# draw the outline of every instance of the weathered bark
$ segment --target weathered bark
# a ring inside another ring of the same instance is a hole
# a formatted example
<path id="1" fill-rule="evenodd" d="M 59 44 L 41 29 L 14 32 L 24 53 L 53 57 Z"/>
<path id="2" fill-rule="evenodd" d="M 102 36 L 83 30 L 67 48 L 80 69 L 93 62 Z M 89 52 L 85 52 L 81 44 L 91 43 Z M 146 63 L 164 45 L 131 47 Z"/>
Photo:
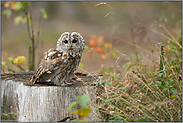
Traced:
<path id="1" fill-rule="evenodd" d="M 64 119 L 62 118 L 68 117 L 68 113 L 67 108 L 73 101 L 76 101 L 76 96 L 80 95 L 87 94 L 91 97 L 90 98 L 89 104 L 91 108 L 91 111 L 88 117 L 87 116 L 87 121 L 90 121 L 94 122 L 99 121 L 99 114 L 96 110 L 96 97 L 97 93 L 96 92 L 100 91 L 101 87 L 97 86 L 96 87 L 96 82 L 101 80 L 103 76 L 97 76 L 81 74 L 77 74 L 77 76 L 81 78 L 84 82 L 79 82 L 75 80 L 73 80 L 73 86 L 63 87 L 51 85 L 32 84 L 27 80 L 29 80 L 32 73 L 27 73 L 29 74 L 23 74 L 12 76 L 14 75 L 6 75 L 5 77 L 1 77 L 1 83 L 2 91 L 1 95 L 2 101 L 2 105 L 6 107 L 6 112 L 10 112 L 13 113 L 17 115 L 17 119 L 15 119 L 19 122 L 54 122 Z M 74 110 L 78 109 L 78 107 L 76 107 L 72 110 Z M 72 116 L 75 117 L 77 116 Z"/>

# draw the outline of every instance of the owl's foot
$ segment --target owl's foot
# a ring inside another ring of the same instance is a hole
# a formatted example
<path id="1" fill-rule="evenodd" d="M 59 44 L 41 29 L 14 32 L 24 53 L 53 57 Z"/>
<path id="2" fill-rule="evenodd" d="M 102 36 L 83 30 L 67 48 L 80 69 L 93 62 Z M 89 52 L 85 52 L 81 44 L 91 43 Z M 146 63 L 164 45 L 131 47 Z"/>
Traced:
<path id="1" fill-rule="evenodd" d="M 64 82 L 63 86 L 72 86 L 73 84 L 74 83 L 68 82 Z"/>
<path id="2" fill-rule="evenodd" d="M 74 75 L 72 79 L 78 81 L 82 81 L 82 79 Z"/>
<path id="3" fill-rule="evenodd" d="M 77 76 L 75 75 L 71 78 L 74 80 L 78 79 L 77 78 Z"/>

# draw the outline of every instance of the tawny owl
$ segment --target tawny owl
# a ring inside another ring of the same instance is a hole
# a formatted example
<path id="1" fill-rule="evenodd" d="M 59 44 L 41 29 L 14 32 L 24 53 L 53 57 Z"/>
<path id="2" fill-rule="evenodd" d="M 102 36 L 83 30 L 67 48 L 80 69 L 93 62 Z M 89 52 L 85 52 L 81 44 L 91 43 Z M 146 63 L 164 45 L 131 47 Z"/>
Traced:
<path id="1" fill-rule="evenodd" d="M 85 42 L 83 38 L 79 33 L 75 32 L 70 33 L 68 32 L 64 32 L 60 37 L 57 42 L 57 44 L 55 48 L 52 48 L 48 50 L 48 51 L 44 53 L 44 56 L 35 74 L 31 79 L 31 80 L 33 83 L 46 82 L 52 82 L 57 85 L 63 85 L 70 84 L 70 81 L 74 75 L 75 71 L 77 68 L 80 62 L 82 54 L 83 51 L 85 46 Z"/>

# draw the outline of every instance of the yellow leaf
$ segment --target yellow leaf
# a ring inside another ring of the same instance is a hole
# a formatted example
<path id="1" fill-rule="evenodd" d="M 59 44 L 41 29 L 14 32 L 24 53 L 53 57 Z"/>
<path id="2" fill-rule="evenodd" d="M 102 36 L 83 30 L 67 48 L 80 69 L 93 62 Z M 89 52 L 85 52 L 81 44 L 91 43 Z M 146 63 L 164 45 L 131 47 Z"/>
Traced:
<path id="1" fill-rule="evenodd" d="M 111 56 L 114 58 L 116 58 L 116 54 L 113 50 L 111 53 Z"/>
<path id="2" fill-rule="evenodd" d="M 17 16 L 14 18 L 14 22 L 16 26 L 17 25 L 22 21 L 23 17 L 21 16 Z"/>
<path id="3" fill-rule="evenodd" d="M 13 58 L 11 57 L 10 57 L 7 59 L 11 62 L 13 62 Z"/>
<path id="4" fill-rule="evenodd" d="M 13 63 L 17 65 L 18 63 L 18 58 L 15 58 L 13 62 Z"/>
<path id="5" fill-rule="evenodd" d="M 11 9 L 15 10 L 16 11 L 20 10 L 22 7 L 22 6 L 21 2 L 11 2 Z"/>
<path id="6" fill-rule="evenodd" d="M 86 107 L 83 107 L 80 111 L 79 115 L 83 117 L 87 117 L 90 112 L 90 106 Z"/>
<path id="7" fill-rule="evenodd" d="M 1 62 L 1 64 L 4 68 L 6 66 L 6 62 Z"/>
<path id="8" fill-rule="evenodd" d="M 80 111 L 79 110 L 75 110 L 74 113 L 74 114 L 79 115 Z"/>
<path id="9" fill-rule="evenodd" d="M 21 64 L 25 61 L 25 57 L 23 56 L 19 56 L 17 57 L 20 64 Z"/>
<path id="10" fill-rule="evenodd" d="M 169 51 L 170 49 L 171 48 L 167 47 L 166 46 L 165 51 Z"/>
<path id="11" fill-rule="evenodd" d="M 10 1 L 8 1 L 4 3 L 5 8 L 8 8 L 10 5 Z"/>
<path id="12" fill-rule="evenodd" d="M 92 39 L 96 40 L 94 39 L 96 39 L 96 35 L 92 35 L 91 38 Z"/>
<path id="13" fill-rule="evenodd" d="M 82 118 L 84 119 L 79 119 L 78 122 L 86 122 L 86 118 Z"/>
<path id="14" fill-rule="evenodd" d="M 108 48 L 112 48 L 112 44 L 110 43 L 108 43 Z"/>

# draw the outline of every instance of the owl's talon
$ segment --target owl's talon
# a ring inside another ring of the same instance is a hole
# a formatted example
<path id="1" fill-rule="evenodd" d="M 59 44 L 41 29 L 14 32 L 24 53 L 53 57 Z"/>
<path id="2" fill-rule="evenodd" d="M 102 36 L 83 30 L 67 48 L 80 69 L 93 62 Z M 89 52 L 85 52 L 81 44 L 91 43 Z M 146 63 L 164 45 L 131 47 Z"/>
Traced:
<path id="1" fill-rule="evenodd" d="M 76 80 L 78 77 L 74 75 L 72 78 L 74 80 Z"/>

